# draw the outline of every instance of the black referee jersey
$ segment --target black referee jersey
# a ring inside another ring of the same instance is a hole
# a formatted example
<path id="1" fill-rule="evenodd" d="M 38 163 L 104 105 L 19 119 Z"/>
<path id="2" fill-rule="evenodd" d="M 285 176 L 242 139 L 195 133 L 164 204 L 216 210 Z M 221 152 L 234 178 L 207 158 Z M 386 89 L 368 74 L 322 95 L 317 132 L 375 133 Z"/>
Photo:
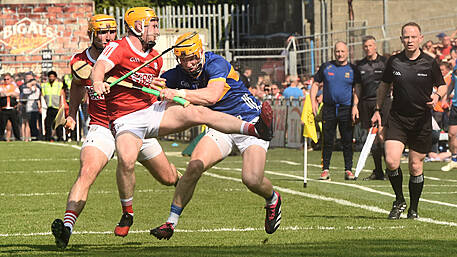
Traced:
<path id="1" fill-rule="evenodd" d="M 361 91 L 360 100 L 375 100 L 377 91 L 383 77 L 383 73 L 385 69 L 386 62 L 387 58 L 378 54 L 376 60 L 370 60 L 366 57 L 356 63 L 357 70 L 359 71 L 361 80 Z"/>
<path id="2" fill-rule="evenodd" d="M 392 56 L 388 59 L 382 80 L 387 83 L 393 83 L 393 100 L 391 110 L 403 116 L 408 116 L 413 117 L 423 115 L 425 111 L 431 111 L 425 103 L 432 101 L 431 97 L 432 91 L 434 86 L 438 86 L 445 85 L 438 63 L 433 58 L 421 51 L 420 55 L 414 60 L 409 60 L 406 56 L 404 51 L 396 55 Z"/>

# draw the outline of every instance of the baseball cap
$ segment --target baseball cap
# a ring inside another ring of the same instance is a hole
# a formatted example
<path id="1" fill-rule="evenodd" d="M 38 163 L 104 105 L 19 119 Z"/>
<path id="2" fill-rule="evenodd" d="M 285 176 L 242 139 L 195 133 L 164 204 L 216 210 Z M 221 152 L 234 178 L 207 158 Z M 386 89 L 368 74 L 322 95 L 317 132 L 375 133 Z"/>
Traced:
<path id="1" fill-rule="evenodd" d="M 442 32 L 438 34 L 437 33 L 436 37 L 441 38 L 445 37 L 446 35 L 446 34 Z"/>

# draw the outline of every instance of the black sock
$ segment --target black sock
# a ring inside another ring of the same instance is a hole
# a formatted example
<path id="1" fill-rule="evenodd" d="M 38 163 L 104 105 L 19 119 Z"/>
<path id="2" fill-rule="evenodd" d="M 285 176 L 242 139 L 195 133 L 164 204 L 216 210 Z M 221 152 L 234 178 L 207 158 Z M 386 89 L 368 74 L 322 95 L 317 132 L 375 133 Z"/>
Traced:
<path id="1" fill-rule="evenodd" d="M 373 146 L 372 151 L 373 160 L 375 165 L 375 175 L 379 178 L 383 178 L 384 176 L 382 166 L 382 161 L 383 149 L 381 145 L 382 144 L 377 144 Z"/>
<path id="2" fill-rule="evenodd" d="M 386 169 L 386 173 L 388 176 L 391 184 L 396 196 L 396 201 L 400 201 L 404 202 L 405 201 L 402 189 L 402 171 L 400 167 L 395 170 L 392 170 Z"/>
<path id="3" fill-rule="evenodd" d="M 421 175 L 417 176 L 410 176 L 409 184 L 410 202 L 410 209 L 415 211 L 417 212 L 418 205 L 419 201 L 423 188 L 424 182 L 424 177 L 422 173 Z"/>

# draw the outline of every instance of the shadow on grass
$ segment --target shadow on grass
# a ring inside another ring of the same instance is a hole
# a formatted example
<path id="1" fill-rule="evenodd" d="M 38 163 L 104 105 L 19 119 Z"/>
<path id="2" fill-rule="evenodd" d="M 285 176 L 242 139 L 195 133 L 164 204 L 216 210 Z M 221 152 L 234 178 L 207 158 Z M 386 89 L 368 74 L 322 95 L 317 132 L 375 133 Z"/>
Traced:
<path id="1" fill-rule="evenodd" d="M 410 257 L 423 256 L 453 256 L 457 251 L 457 246 L 454 241 L 448 240 L 362 240 L 355 242 L 351 242 L 343 239 L 336 241 L 314 242 L 299 244 L 270 244 L 266 238 L 263 244 L 251 246 L 152 246 L 139 243 L 113 244 L 79 244 L 71 245 L 64 251 L 60 251 L 56 249 L 55 245 L 42 245 L 12 244 L 0 245 L 0 253 L 13 255 L 17 256 L 21 255 L 46 256 L 94 256 L 289 256 L 406 256 Z M 164 245 L 169 242 L 163 242 Z"/>

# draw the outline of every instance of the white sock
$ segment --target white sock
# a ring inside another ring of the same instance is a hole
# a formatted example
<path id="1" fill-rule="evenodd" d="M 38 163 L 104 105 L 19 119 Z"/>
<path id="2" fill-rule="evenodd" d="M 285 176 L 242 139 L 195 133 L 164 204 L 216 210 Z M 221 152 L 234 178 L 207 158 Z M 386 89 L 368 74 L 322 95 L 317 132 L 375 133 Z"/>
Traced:
<path id="1" fill-rule="evenodd" d="M 266 204 L 269 205 L 275 204 L 278 198 L 277 194 L 274 190 L 273 195 L 273 197 L 269 200 L 270 201 L 266 200 Z"/>
<path id="2" fill-rule="evenodd" d="M 172 223 L 174 228 L 176 228 L 176 226 L 177 226 L 180 215 L 176 214 L 177 213 L 170 212 L 170 214 L 167 220 L 167 222 Z"/>

